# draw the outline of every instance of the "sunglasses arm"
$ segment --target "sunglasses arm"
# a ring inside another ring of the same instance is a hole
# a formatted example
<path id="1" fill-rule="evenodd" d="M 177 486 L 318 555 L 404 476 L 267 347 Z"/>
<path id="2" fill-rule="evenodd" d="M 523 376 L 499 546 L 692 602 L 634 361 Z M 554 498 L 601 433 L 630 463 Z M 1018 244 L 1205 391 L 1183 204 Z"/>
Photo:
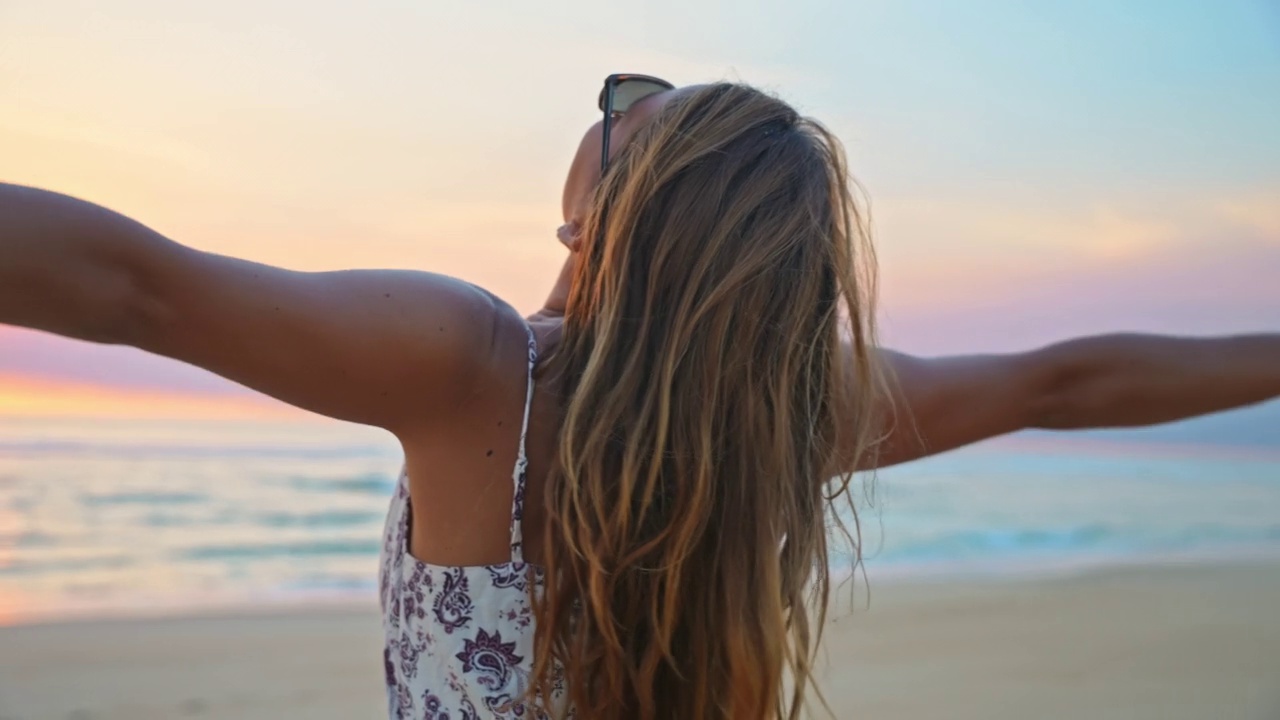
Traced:
<path id="1" fill-rule="evenodd" d="M 614 93 L 614 85 L 610 84 L 605 90 L 605 97 L 603 111 L 602 142 L 601 173 L 602 177 L 608 166 L 612 121 Z"/>

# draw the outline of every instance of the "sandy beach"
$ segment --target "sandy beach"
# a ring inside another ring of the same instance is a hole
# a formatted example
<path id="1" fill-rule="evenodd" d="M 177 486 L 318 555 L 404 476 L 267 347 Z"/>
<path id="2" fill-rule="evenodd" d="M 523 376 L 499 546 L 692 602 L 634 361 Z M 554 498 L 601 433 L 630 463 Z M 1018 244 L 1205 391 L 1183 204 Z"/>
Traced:
<path id="1" fill-rule="evenodd" d="M 1211 718 L 1274 720 L 1280 711 L 1280 562 L 1241 565 L 1117 568 L 1052 579 L 916 583 L 873 581 L 870 608 L 860 587 L 858 611 L 834 618 L 827 634 L 825 686 L 836 717 L 892 720 L 1038 718 L 1140 719 Z M 153 718 L 383 718 L 379 623 L 373 608 L 345 607 L 141 620 L 83 621 L 0 628 L 0 718 L 7 720 L 145 720 Z"/>

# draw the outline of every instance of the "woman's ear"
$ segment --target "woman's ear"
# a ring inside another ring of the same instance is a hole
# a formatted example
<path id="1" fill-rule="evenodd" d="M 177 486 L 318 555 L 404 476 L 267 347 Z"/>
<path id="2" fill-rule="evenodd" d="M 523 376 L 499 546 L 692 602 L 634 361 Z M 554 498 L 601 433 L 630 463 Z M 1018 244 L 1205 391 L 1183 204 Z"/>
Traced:
<path id="1" fill-rule="evenodd" d="M 571 252 L 577 252 L 581 246 L 581 225 L 576 221 L 571 221 L 557 228 L 557 237 Z"/>

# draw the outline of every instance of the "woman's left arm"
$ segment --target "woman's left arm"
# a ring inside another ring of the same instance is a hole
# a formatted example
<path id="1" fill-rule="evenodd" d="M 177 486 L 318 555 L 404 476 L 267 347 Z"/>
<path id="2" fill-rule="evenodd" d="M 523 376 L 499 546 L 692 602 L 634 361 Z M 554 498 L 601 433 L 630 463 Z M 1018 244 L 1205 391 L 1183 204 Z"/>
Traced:
<path id="1" fill-rule="evenodd" d="M 874 457 L 852 459 L 852 448 L 846 448 L 846 469 L 854 464 L 886 466 L 936 454 L 996 436 L 1030 428 L 1066 430 L 1154 425 L 1264 402 L 1280 396 L 1280 333 L 1204 338 L 1139 334 L 1117 334 L 1078 338 L 1022 353 L 922 358 L 882 349 L 877 357 L 892 378 L 883 408 L 884 440 Z"/>
<path id="2" fill-rule="evenodd" d="M 126 344 L 199 366 L 294 405 L 329 416 L 408 433 L 445 416 L 467 397 L 491 350 L 498 322 L 515 312 L 484 291 L 455 279 L 424 272 L 371 270 L 310 273 L 297 272 L 203 252 L 178 244 L 123 216 L 96 205 L 51 192 L 0 183 L 0 322 L 99 343 Z"/>

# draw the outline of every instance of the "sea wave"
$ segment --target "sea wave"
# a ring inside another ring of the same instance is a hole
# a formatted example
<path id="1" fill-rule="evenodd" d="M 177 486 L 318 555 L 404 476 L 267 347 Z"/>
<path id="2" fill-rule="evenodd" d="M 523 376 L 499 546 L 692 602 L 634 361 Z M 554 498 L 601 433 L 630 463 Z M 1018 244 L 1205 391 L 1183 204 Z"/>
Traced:
<path id="1" fill-rule="evenodd" d="M 291 542 L 265 543 L 215 544 L 188 547 L 174 552 L 175 557 L 183 560 L 200 561 L 251 560 L 308 557 L 312 558 L 326 556 L 365 556 L 376 557 L 381 549 L 380 539 L 376 537 L 365 538 L 310 540 Z"/>
<path id="2" fill-rule="evenodd" d="M 879 565 L 947 561 L 1000 560 L 1062 557 L 1117 556 L 1137 557 L 1189 550 L 1267 545 L 1280 542 L 1280 524 L 1262 525 L 1250 527 L 1209 524 L 1171 529 L 1090 523 L 1062 528 L 1013 527 L 960 529 L 911 538 L 894 537 L 884 544 L 864 544 L 864 559 Z"/>
<path id="3" fill-rule="evenodd" d="M 288 484 L 295 489 L 313 493 L 329 493 L 333 492 L 383 495 L 389 495 L 396 487 L 396 480 L 390 475 L 378 473 L 370 473 L 351 477 L 331 478 L 297 477 L 289 479 Z"/>
<path id="4" fill-rule="evenodd" d="M 67 557 L 52 559 L 18 559 L 6 564 L 0 565 L 0 576 L 18 576 L 69 573 L 78 573 L 108 569 L 117 569 L 134 566 L 137 562 L 137 558 L 124 554 L 113 554 L 104 556 L 88 557 Z"/>
<path id="5" fill-rule="evenodd" d="M 329 510 L 310 513 L 291 513 L 283 512 L 262 514 L 254 517 L 253 522 L 259 526 L 275 528 L 311 528 L 318 529 L 357 526 L 366 526 L 380 522 L 386 514 L 381 511 L 343 510 Z"/>
<path id="6" fill-rule="evenodd" d="M 210 499 L 209 495 L 204 493 L 176 491 L 171 492 L 161 491 L 123 491 L 114 493 L 92 494 L 82 494 L 79 499 L 81 504 L 88 507 L 97 507 L 111 505 L 186 505 L 202 503 Z"/>

